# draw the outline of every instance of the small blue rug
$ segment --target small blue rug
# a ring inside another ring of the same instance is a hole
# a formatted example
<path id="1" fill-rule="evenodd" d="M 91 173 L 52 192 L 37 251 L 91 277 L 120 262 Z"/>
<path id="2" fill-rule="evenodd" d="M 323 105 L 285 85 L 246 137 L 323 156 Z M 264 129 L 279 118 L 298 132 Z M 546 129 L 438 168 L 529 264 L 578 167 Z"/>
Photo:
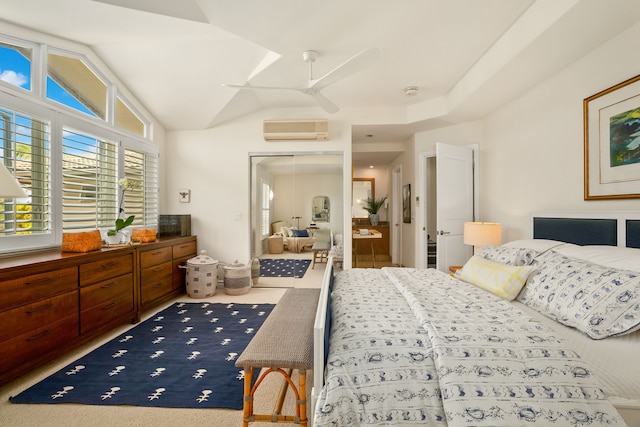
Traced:
<path id="1" fill-rule="evenodd" d="M 126 405 L 181 408 L 219 408 L 242 409 L 244 374 L 243 369 L 235 367 L 235 362 L 273 308 L 273 304 L 244 304 L 176 303 L 16 396 L 9 399 L 14 403 L 77 403 L 99 405 Z"/>
<path id="2" fill-rule="evenodd" d="M 287 277 L 302 278 L 306 272 L 311 263 L 311 260 L 305 259 L 260 259 L 260 277 Z"/>

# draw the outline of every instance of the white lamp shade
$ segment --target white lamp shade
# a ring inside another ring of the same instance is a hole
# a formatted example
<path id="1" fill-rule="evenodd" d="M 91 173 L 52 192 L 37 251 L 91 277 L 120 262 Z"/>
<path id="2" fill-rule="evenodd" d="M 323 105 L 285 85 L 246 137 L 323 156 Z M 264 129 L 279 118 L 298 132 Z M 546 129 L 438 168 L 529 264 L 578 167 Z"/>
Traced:
<path id="1" fill-rule="evenodd" d="M 27 195 L 19 184 L 16 180 L 2 163 L 0 163 L 0 198 L 10 198 L 27 197 Z"/>
<path id="2" fill-rule="evenodd" d="M 488 222 L 468 222 L 464 224 L 464 244 L 472 245 L 477 248 L 487 245 L 501 245 L 501 224 Z"/>

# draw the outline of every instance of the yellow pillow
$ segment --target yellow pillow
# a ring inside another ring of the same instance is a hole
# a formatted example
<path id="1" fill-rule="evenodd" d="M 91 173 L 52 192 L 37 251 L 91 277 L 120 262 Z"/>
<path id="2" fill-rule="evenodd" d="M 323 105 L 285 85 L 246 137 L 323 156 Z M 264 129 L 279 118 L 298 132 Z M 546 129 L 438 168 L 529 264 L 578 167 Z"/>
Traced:
<path id="1" fill-rule="evenodd" d="M 478 255 L 474 255 L 463 267 L 455 273 L 455 277 L 466 282 L 470 283 L 490 292 L 499 297 L 508 301 L 513 300 L 518 294 L 524 285 L 528 277 L 535 268 L 531 266 L 513 266 L 493 261 L 483 258 Z"/>

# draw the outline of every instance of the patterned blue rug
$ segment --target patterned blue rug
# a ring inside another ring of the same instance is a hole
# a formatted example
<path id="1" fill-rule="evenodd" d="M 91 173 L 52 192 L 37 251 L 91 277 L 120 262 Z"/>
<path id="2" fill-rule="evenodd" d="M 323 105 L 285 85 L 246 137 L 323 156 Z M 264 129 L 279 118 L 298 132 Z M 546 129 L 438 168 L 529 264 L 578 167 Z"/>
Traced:
<path id="1" fill-rule="evenodd" d="M 260 259 L 260 277 L 287 277 L 302 278 L 306 272 L 311 263 L 311 260 L 305 259 Z"/>
<path id="2" fill-rule="evenodd" d="M 76 403 L 100 405 L 127 405 L 182 408 L 219 408 L 242 409 L 244 373 L 242 369 L 235 367 L 235 362 L 273 308 L 274 304 L 256 304 L 176 303 L 69 365 L 9 400 L 14 403 Z"/>

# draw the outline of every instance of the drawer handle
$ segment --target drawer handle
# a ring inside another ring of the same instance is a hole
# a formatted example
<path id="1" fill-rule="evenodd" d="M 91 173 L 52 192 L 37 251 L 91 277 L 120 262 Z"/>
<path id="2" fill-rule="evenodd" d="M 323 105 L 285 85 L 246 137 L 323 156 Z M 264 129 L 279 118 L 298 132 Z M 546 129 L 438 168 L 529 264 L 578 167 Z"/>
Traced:
<path id="1" fill-rule="evenodd" d="M 157 283 L 152 287 L 157 288 L 161 288 L 163 285 L 163 283 Z"/>
<path id="2" fill-rule="evenodd" d="M 112 302 L 112 303 L 106 306 L 102 307 L 102 310 L 106 310 L 110 309 L 116 305 L 118 303 L 116 302 Z"/>
<path id="3" fill-rule="evenodd" d="M 109 263 L 102 264 L 102 268 L 107 268 L 112 267 L 118 265 L 118 263 L 113 261 L 111 262 L 107 262 Z"/>
<path id="4" fill-rule="evenodd" d="M 53 331 L 52 329 L 48 329 L 43 332 L 39 334 L 28 338 L 27 341 L 30 342 L 37 340 L 43 337 L 52 333 Z"/>
<path id="5" fill-rule="evenodd" d="M 189 244 L 182 244 L 184 245 L 180 245 L 179 248 L 181 249 L 188 248 L 189 246 Z"/>
<path id="6" fill-rule="evenodd" d="M 26 311 L 27 314 L 32 314 L 36 312 L 48 309 L 52 307 L 54 305 L 50 303 L 49 303 L 33 309 L 29 310 Z"/>
<path id="7" fill-rule="evenodd" d="M 152 252 L 152 255 L 159 255 L 163 253 L 163 251 L 156 251 Z"/>
<path id="8" fill-rule="evenodd" d="M 161 267 L 157 267 L 152 270 L 154 272 L 158 272 L 163 271 L 163 268 Z"/>
<path id="9" fill-rule="evenodd" d="M 36 279 L 31 281 L 27 281 L 26 284 L 29 285 L 40 284 L 45 283 L 51 281 L 52 278 L 50 277 L 42 277 L 44 278 Z"/>
<path id="10" fill-rule="evenodd" d="M 111 287 L 112 287 L 118 283 L 118 281 L 115 281 L 108 284 L 106 284 L 100 287 L 103 289 L 107 289 Z"/>

